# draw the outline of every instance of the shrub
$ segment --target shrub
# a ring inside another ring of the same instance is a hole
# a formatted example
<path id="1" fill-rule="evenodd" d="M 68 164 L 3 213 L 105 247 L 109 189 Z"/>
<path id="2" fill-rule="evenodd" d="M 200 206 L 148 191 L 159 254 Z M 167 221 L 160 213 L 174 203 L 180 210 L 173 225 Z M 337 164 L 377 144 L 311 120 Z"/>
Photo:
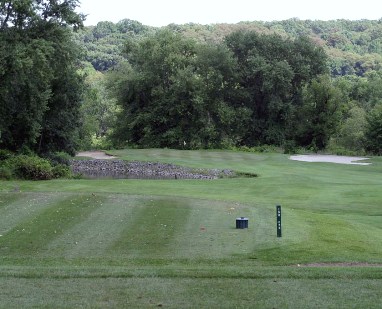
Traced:
<path id="1" fill-rule="evenodd" d="M 64 152 L 53 152 L 55 153 L 50 153 L 45 155 L 46 158 L 54 165 L 69 165 L 72 158 L 68 153 Z"/>
<path id="2" fill-rule="evenodd" d="M 68 178 L 72 176 L 71 170 L 70 170 L 69 166 L 63 164 L 60 164 L 56 165 L 52 168 L 53 178 Z"/>
<path id="3" fill-rule="evenodd" d="M 263 145 L 250 147 L 246 146 L 243 146 L 236 148 L 236 150 L 245 152 L 260 153 L 280 153 L 282 152 L 280 148 L 276 146 L 270 145 L 266 145 L 267 144 Z"/>
<path id="4" fill-rule="evenodd" d="M 346 156 L 363 156 L 366 154 L 364 150 L 359 150 L 357 151 L 346 148 L 339 145 L 334 142 L 330 142 L 326 150 L 330 153 L 332 154 Z"/>
<path id="5" fill-rule="evenodd" d="M 13 152 L 10 151 L 5 149 L 0 149 L 0 161 L 4 161 L 13 157 L 14 156 Z"/>
<path id="6" fill-rule="evenodd" d="M 100 149 L 109 150 L 114 148 L 114 146 L 113 144 L 108 137 L 109 136 L 105 136 L 99 137 L 93 136 L 92 138 L 92 142 L 91 144 L 92 148 L 96 149 Z"/>
<path id="7" fill-rule="evenodd" d="M 8 165 L 13 169 L 13 173 L 19 178 L 30 180 L 47 180 L 53 178 L 53 174 L 52 167 L 49 161 L 45 159 L 40 158 L 36 156 L 19 155 L 19 156 L 9 159 Z"/>
<path id="8" fill-rule="evenodd" d="M 298 152 L 298 148 L 295 142 L 296 141 L 290 140 L 286 141 L 285 140 L 284 147 L 284 153 L 287 154 L 296 154 Z"/>
<path id="9" fill-rule="evenodd" d="M 0 166 L 0 179 L 8 180 L 12 179 L 13 173 L 12 174 L 12 169 L 10 167 L 6 166 Z"/>
<path id="10" fill-rule="evenodd" d="M 16 178 L 28 180 L 47 180 L 55 178 L 66 178 L 73 177 L 69 166 L 64 164 L 55 164 L 53 167 L 49 160 L 33 155 L 30 156 L 26 155 L 19 155 L 7 159 L 7 160 L 0 161 L 0 179 L 7 179 Z M 64 154 L 63 157 L 67 157 Z"/>

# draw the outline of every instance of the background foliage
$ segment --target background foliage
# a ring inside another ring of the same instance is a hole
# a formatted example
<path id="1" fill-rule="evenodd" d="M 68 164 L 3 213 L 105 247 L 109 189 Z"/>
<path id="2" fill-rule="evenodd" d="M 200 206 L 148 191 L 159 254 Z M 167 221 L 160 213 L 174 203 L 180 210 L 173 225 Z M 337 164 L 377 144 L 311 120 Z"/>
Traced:
<path id="1" fill-rule="evenodd" d="M 1 82 L 0 93 L 0 147 L 16 151 L 29 149 L 39 153 L 43 153 L 60 150 L 73 153 L 77 147 L 79 122 L 78 112 L 82 101 L 82 79 L 78 73 L 78 61 L 79 51 L 72 37 L 72 30 L 82 26 L 82 16 L 74 12 L 78 2 L 73 0 L 57 1 L 36 1 L 21 0 L 17 1 L 0 1 L 0 78 Z"/>
<path id="2" fill-rule="evenodd" d="M 292 149 L 301 146 L 316 150 L 329 148 L 333 151 L 346 151 L 351 153 L 376 152 L 366 131 L 368 121 L 367 114 L 382 101 L 381 56 L 382 22 L 378 20 L 351 21 L 347 20 L 319 21 L 292 19 L 276 22 L 244 22 L 236 24 L 217 24 L 211 25 L 187 24 L 181 25 L 171 24 L 166 27 L 156 28 L 145 26 L 136 21 L 125 19 L 118 23 L 102 22 L 78 32 L 75 37 L 87 52 L 86 60 L 106 77 L 109 90 L 120 109 L 113 108 L 118 123 L 109 132 L 115 146 L 128 144 L 144 147 L 205 148 L 271 144 Z"/>
<path id="3" fill-rule="evenodd" d="M 243 22 L 236 24 L 215 24 L 211 25 L 187 24 L 155 28 L 127 18 L 117 23 L 103 21 L 94 26 L 81 28 L 82 16 L 74 11 L 78 3 L 74 0 L 58 1 L 19 1 L 1 1 L 0 12 L 0 147 L 24 152 L 27 148 L 42 154 L 57 151 L 65 151 L 73 154 L 79 148 L 85 149 L 95 147 L 108 148 L 128 145 L 142 147 L 205 148 L 253 147 L 267 144 L 286 147 L 290 152 L 299 147 L 356 153 L 372 152 L 379 153 L 378 139 L 372 133 L 379 129 L 373 113 L 381 106 L 382 20 L 350 20 L 317 21 L 293 19 L 275 22 Z"/>

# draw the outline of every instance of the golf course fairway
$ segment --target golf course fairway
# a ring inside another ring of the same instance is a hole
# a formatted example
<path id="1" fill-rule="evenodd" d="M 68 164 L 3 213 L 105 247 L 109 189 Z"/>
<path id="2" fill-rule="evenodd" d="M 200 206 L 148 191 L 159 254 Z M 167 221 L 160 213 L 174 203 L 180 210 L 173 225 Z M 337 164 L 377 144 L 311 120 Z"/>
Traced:
<path id="1" fill-rule="evenodd" d="M 69 179 L 45 181 L 0 181 L 0 308 L 290 308 L 381 308 L 382 300 L 382 158 L 376 157 L 366 160 L 371 165 L 354 165 L 291 161 L 288 155 L 273 153 L 255 153 L 235 151 L 187 151 L 163 149 L 128 149 L 109 152 L 121 159 L 169 163 L 196 168 L 232 169 L 239 172 L 257 174 L 259 177 L 242 177 L 211 180 L 85 179 Z M 282 206 L 282 237 L 276 237 L 276 205 Z M 248 217 L 248 229 L 235 229 L 236 217 Z"/>

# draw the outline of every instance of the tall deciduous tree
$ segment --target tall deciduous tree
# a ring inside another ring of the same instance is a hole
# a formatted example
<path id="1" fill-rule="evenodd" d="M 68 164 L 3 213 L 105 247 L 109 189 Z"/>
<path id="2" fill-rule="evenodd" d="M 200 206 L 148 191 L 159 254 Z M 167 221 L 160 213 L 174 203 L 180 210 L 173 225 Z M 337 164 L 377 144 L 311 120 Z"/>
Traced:
<path id="1" fill-rule="evenodd" d="M 0 73 L 0 78 L 1 82 L 0 89 L 0 130 L 2 133 L 2 142 L 4 147 L 16 150 L 22 146 L 32 146 L 36 141 L 42 129 L 42 121 L 44 114 L 48 108 L 48 102 L 52 94 L 50 86 L 50 82 L 53 76 L 50 67 L 50 59 L 52 54 L 53 48 L 50 43 L 42 39 L 31 40 L 14 31 L 0 31 L 0 40 L 2 44 L 1 52 L 2 66 Z"/>
<path id="2" fill-rule="evenodd" d="M 74 151 L 75 132 L 78 127 L 78 113 L 81 100 L 81 81 L 76 72 L 76 60 L 78 56 L 78 50 L 72 42 L 70 26 L 77 27 L 82 24 L 82 17 L 73 11 L 79 1 L 69 0 L 65 1 L 53 0 L 47 1 L 39 0 L 0 1 L 0 116 L 1 146 L 14 150 L 18 150 L 23 147 L 42 152 L 59 150 Z"/>
<path id="3" fill-rule="evenodd" d="M 178 125 L 186 111 L 190 101 L 188 96 L 193 90 L 193 82 L 189 77 L 196 45 L 191 41 L 169 31 L 162 31 L 136 44 L 127 44 L 125 48 L 128 60 L 132 66 L 132 70 L 128 77 L 128 82 L 123 86 L 125 90 L 121 101 L 123 112 L 119 120 L 120 125 L 116 133 L 119 140 L 128 140 L 133 143 L 143 146 L 168 147 L 179 147 L 185 138 L 180 136 L 181 131 Z M 179 91 L 183 92 L 182 98 L 179 95 Z M 179 87 L 179 83 L 183 83 L 183 87 Z"/>
<path id="4" fill-rule="evenodd" d="M 316 150 L 324 149 L 327 145 L 331 136 L 336 133 L 339 128 L 343 107 L 343 99 L 342 94 L 338 89 L 333 86 L 329 76 L 325 75 L 322 75 L 313 80 L 312 82 L 305 86 L 303 93 L 303 106 L 299 111 L 297 115 L 299 123 L 296 137 L 300 145 L 305 146 L 309 146 Z"/>
<path id="5" fill-rule="evenodd" d="M 38 141 L 38 146 L 35 146 L 38 152 L 64 151 L 73 154 L 78 145 L 79 132 L 81 116 L 82 95 L 84 90 L 83 77 L 77 72 L 78 68 L 78 64 L 76 60 L 80 51 L 73 41 L 70 33 L 67 29 L 60 27 L 52 27 L 46 34 L 48 40 L 54 44 L 54 52 L 50 66 L 53 78 L 50 81 L 51 96 L 48 101 L 48 109 L 45 113 L 43 118 L 42 129 Z"/>
<path id="6" fill-rule="evenodd" d="M 240 139 L 248 117 L 247 109 L 234 99 L 237 86 L 237 82 L 235 77 L 236 65 L 231 53 L 225 46 L 201 46 L 192 41 L 170 31 L 165 30 L 136 44 L 130 41 L 126 45 L 126 51 L 131 68 L 122 87 L 118 93 L 123 93 L 119 100 L 123 110 L 120 116 L 119 126 L 115 136 L 120 141 L 128 141 L 135 144 L 152 147 L 197 148 L 217 147 L 223 143 L 228 143 Z"/>
<path id="7" fill-rule="evenodd" d="M 366 149 L 376 154 L 381 155 L 382 153 L 382 104 L 380 103 L 375 106 L 371 112 L 367 117 L 367 123 L 365 135 L 366 137 Z"/>
<path id="8" fill-rule="evenodd" d="M 295 40 L 285 39 L 277 35 L 261 35 L 252 31 L 248 32 L 234 32 L 226 38 L 226 44 L 232 51 L 237 59 L 243 98 L 245 99 L 246 105 L 252 112 L 252 123 L 247 133 L 245 141 L 246 145 L 252 145 L 268 143 L 282 145 L 285 140 L 292 138 L 296 123 L 292 122 L 294 113 L 301 105 L 301 96 L 304 85 L 316 76 L 326 71 L 326 56 L 323 50 L 304 37 Z"/>
<path id="9" fill-rule="evenodd" d="M 0 0 L 0 29 L 2 30 L 6 28 L 13 27 L 19 29 L 23 29 L 31 27 L 37 22 L 42 21 L 57 24 L 61 26 L 68 25 L 81 28 L 84 16 L 75 12 L 76 7 L 79 5 L 79 0 Z"/>
<path id="10" fill-rule="evenodd" d="M 86 77 L 85 80 L 85 90 L 84 101 L 81 107 L 82 121 L 83 124 L 80 131 L 81 148 L 88 149 L 92 147 L 102 146 L 110 134 L 114 127 L 117 111 L 118 111 L 115 99 L 110 95 L 108 94 L 105 83 L 106 78 L 106 74 L 96 71 L 89 63 L 88 66 L 83 70 Z"/>
<path id="11" fill-rule="evenodd" d="M 367 123 L 366 118 L 366 114 L 365 110 L 357 106 L 354 106 L 349 110 L 348 115 L 341 125 L 339 132 L 338 137 L 336 142 L 341 146 L 347 149 L 355 151 L 363 151 L 365 146 L 365 131 Z"/>
<path id="12" fill-rule="evenodd" d="M 237 63 L 231 51 L 224 44 L 214 45 L 202 44 L 198 46 L 196 54 L 195 72 L 198 78 L 198 84 L 195 98 L 195 102 L 202 103 L 197 119 L 201 122 L 198 129 L 201 139 L 205 141 L 202 145 L 219 146 L 227 146 L 240 144 L 247 129 L 250 122 L 250 111 L 243 102 L 238 84 Z"/>

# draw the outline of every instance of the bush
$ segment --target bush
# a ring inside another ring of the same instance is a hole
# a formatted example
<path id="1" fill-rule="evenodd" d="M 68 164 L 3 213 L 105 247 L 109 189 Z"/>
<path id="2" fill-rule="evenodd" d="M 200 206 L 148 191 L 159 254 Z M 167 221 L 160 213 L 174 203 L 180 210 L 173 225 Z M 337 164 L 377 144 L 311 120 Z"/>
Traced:
<path id="1" fill-rule="evenodd" d="M 354 151 L 341 146 L 337 145 L 334 143 L 329 143 L 329 144 L 326 150 L 330 153 L 332 154 L 344 156 L 363 156 L 366 154 L 364 150 Z"/>
<path id="2" fill-rule="evenodd" d="M 31 180 L 47 180 L 53 178 L 53 172 L 52 167 L 49 161 L 45 159 L 40 158 L 36 156 L 19 155 L 19 156 L 12 158 L 8 160 L 7 165 L 13 170 L 13 174 L 17 177 L 22 179 Z"/>
<path id="3" fill-rule="evenodd" d="M 73 177 L 69 166 L 64 164 L 55 164 L 53 167 L 49 160 L 33 155 L 32 156 L 24 155 L 19 155 L 7 159 L 7 160 L 0 161 L 0 179 L 4 179 L 8 180 L 14 178 L 29 180 L 49 180 L 55 178 L 66 178 Z"/>
<path id="4" fill-rule="evenodd" d="M 65 152 L 53 152 L 55 153 L 50 153 L 45 155 L 46 158 L 54 165 L 67 165 L 67 167 L 70 163 L 71 158 L 72 159 L 71 155 Z"/>
<path id="5" fill-rule="evenodd" d="M 286 141 L 285 140 L 284 147 L 284 154 L 296 154 L 298 152 L 298 148 L 295 142 L 296 141 L 290 140 Z"/>
<path id="6" fill-rule="evenodd" d="M 4 161 L 13 157 L 14 156 L 13 152 L 10 151 L 5 149 L 0 149 L 0 161 Z"/>
<path id="7" fill-rule="evenodd" d="M 93 149 L 100 149 L 109 150 L 114 148 L 113 144 L 110 140 L 108 136 L 99 137 L 93 136 L 91 145 Z"/>
<path id="8" fill-rule="evenodd" d="M 57 164 L 59 165 L 55 165 L 52 170 L 53 176 L 53 178 L 70 178 L 72 175 L 71 171 L 69 167 L 69 166 L 62 164 Z"/>
<path id="9" fill-rule="evenodd" d="M 12 170 L 10 167 L 6 166 L 0 166 L 0 179 L 8 180 L 12 179 L 13 175 Z"/>
<path id="10" fill-rule="evenodd" d="M 233 150 L 243 151 L 243 152 L 262 153 L 281 153 L 281 149 L 279 147 L 271 145 L 268 145 L 264 144 L 266 145 L 254 146 L 255 147 L 242 146 L 235 149 Z"/>

